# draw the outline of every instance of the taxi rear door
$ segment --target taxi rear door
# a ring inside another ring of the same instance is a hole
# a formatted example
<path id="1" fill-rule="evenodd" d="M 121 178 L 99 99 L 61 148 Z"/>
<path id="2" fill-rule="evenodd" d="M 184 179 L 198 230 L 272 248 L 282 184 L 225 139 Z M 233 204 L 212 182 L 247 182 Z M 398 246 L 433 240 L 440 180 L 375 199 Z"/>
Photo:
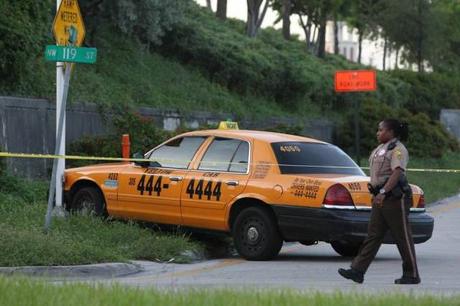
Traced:
<path id="1" fill-rule="evenodd" d="M 250 143 L 244 140 L 229 138 L 215 137 L 189 173 L 183 183 L 181 198 L 181 208 L 183 224 L 187 226 L 212 229 L 225 230 L 226 226 L 226 213 L 225 209 L 228 204 L 243 191 L 246 186 L 249 177 Z"/>

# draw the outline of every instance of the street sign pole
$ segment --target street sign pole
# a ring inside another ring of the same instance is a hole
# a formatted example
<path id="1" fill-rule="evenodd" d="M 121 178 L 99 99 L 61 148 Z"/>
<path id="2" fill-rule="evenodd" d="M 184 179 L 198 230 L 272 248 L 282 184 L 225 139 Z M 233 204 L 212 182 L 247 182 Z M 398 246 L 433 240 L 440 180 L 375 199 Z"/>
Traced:
<path id="1" fill-rule="evenodd" d="M 50 227 L 52 215 L 59 216 L 66 216 L 62 204 L 62 180 L 59 175 L 59 161 L 63 160 L 65 159 L 53 159 L 53 166 L 48 199 L 48 206 L 45 218 L 45 231 L 48 231 Z M 56 117 L 59 118 L 57 122 L 57 130 L 55 150 L 55 155 L 60 155 L 62 147 L 63 134 L 65 133 L 65 123 L 66 103 L 68 94 L 71 71 L 71 64 L 64 64 L 66 66 L 62 91 L 61 102 L 60 108 Z M 60 186 L 61 196 L 60 206 L 58 206 L 58 185 Z M 55 207 L 53 204 L 53 199 L 55 204 Z"/>
<path id="2" fill-rule="evenodd" d="M 64 93 L 64 62 L 57 62 L 56 65 L 56 143 L 55 145 L 57 149 L 56 151 L 57 155 L 65 155 L 66 117 L 65 107 L 63 107 Z M 63 193 L 62 179 L 65 167 L 65 159 L 58 159 L 56 167 L 53 166 L 53 172 L 56 171 L 55 178 L 55 209 L 56 215 L 62 215 L 63 213 L 62 203 Z M 56 0 L 57 7 L 56 8 L 56 13 L 58 13 L 62 0 Z M 70 70 L 68 66 L 66 70 Z M 69 72 L 70 77 L 70 71 Z"/>
<path id="3" fill-rule="evenodd" d="M 360 128 L 359 124 L 360 120 L 360 107 L 362 96 L 359 92 L 377 91 L 376 71 L 370 70 L 349 70 L 347 71 L 336 71 L 335 73 L 334 80 L 335 92 L 344 94 L 345 102 L 352 99 L 351 92 L 357 92 L 356 96 L 353 100 L 353 104 L 354 112 L 353 116 L 355 140 L 354 150 L 355 156 L 358 165 L 359 167 L 361 162 L 360 145 Z"/>
<path id="4" fill-rule="evenodd" d="M 360 107 L 361 99 L 360 94 L 354 101 L 354 109 L 355 107 L 354 114 L 354 120 L 355 140 L 355 153 L 357 161 L 358 166 L 361 166 L 360 144 L 360 129 L 359 125 L 360 119 Z"/>
<path id="5" fill-rule="evenodd" d="M 45 59 L 52 61 L 58 61 L 56 65 L 56 134 L 55 155 L 65 156 L 66 114 L 66 102 L 68 94 L 70 78 L 72 70 L 72 64 L 69 62 L 95 63 L 96 49 L 92 48 L 79 48 L 84 41 L 85 31 L 82 15 L 78 4 L 78 0 L 56 0 L 57 8 L 56 15 L 53 24 L 53 32 L 56 43 L 56 47 L 48 46 L 45 52 Z M 62 206 L 63 192 L 63 178 L 65 166 L 65 158 L 60 158 L 53 161 L 53 170 L 50 185 L 48 204 L 48 208 L 45 219 L 45 231 L 49 229 L 52 215 L 61 216 L 65 216 L 65 212 Z"/>

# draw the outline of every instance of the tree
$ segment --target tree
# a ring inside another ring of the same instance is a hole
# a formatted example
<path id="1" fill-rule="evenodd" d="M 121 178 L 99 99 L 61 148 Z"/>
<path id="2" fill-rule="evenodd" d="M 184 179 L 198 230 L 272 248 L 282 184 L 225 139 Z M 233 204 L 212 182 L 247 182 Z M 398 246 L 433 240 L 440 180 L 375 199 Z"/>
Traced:
<path id="1" fill-rule="evenodd" d="M 217 6 L 216 15 L 219 19 L 224 20 L 226 19 L 227 15 L 227 0 L 218 0 L 217 2 Z"/>
<path id="2" fill-rule="evenodd" d="M 381 29 L 381 35 L 387 43 L 393 46 L 397 50 L 401 49 L 401 56 L 405 61 L 416 64 L 418 71 L 423 72 L 425 61 L 435 57 L 434 54 L 438 54 L 445 44 L 445 40 L 440 33 L 440 30 L 443 26 L 443 21 L 434 14 L 432 7 L 431 0 L 387 0 L 382 2 L 385 5 L 380 5 L 380 9 L 376 19 L 378 24 Z"/>
<path id="3" fill-rule="evenodd" d="M 290 32 L 290 26 L 291 6 L 291 0 L 283 0 L 282 11 L 283 26 L 282 27 L 283 37 L 287 40 L 289 40 L 291 35 Z"/>
<path id="4" fill-rule="evenodd" d="M 248 11 L 247 18 L 247 35 L 250 37 L 256 37 L 257 33 L 260 28 L 266 13 L 270 0 L 247 0 L 247 7 Z M 259 10 L 263 4 L 262 12 Z"/>
<path id="5" fill-rule="evenodd" d="M 357 29 L 358 33 L 358 63 L 361 63 L 362 53 L 362 43 L 365 36 L 369 35 L 373 32 L 377 31 L 376 17 L 379 10 L 381 1 L 386 1 L 384 0 L 353 0 L 351 8 L 351 15 L 347 22 L 352 26 Z"/>
<path id="6" fill-rule="evenodd" d="M 206 0 L 207 8 L 212 12 L 213 11 L 212 7 L 211 0 Z"/>

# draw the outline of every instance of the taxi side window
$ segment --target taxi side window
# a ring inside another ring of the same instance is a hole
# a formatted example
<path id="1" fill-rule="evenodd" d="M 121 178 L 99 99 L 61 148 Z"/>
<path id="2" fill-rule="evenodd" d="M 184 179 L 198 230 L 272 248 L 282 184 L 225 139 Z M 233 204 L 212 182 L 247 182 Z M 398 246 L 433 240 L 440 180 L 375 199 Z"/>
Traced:
<path id="1" fill-rule="evenodd" d="M 187 169 L 196 152 L 207 137 L 192 136 L 194 137 L 186 137 L 178 138 L 168 142 L 160 147 L 153 151 L 149 158 L 153 162 L 158 163 L 160 167 L 183 169 Z"/>
<path id="2" fill-rule="evenodd" d="M 212 171 L 216 171 L 245 173 L 247 171 L 247 167 L 249 151 L 249 147 L 247 142 L 235 139 L 219 138 L 215 138 L 207 150 L 198 168 L 199 170 Z"/>
<path id="3" fill-rule="evenodd" d="M 248 142 L 242 141 L 239 146 L 231 162 L 229 170 L 231 172 L 246 173 L 248 169 L 249 146 Z"/>

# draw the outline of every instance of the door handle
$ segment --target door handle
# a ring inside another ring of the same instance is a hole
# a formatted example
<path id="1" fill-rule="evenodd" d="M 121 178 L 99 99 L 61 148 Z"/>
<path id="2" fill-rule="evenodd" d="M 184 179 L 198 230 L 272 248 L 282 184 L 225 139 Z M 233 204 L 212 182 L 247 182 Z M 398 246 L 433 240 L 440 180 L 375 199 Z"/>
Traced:
<path id="1" fill-rule="evenodd" d="M 228 181 L 225 183 L 229 186 L 238 186 L 239 182 L 237 181 L 235 181 L 231 180 L 233 181 Z"/>
<path id="2" fill-rule="evenodd" d="M 181 176 L 171 176 L 170 179 L 171 181 L 178 182 L 182 180 L 184 178 Z"/>

